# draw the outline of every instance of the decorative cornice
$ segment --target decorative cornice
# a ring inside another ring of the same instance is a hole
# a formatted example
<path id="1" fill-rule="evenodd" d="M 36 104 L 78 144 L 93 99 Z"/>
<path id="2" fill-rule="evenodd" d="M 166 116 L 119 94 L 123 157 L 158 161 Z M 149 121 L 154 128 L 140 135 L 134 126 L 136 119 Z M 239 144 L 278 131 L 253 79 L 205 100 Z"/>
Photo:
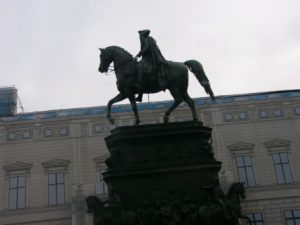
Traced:
<path id="1" fill-rule="evenodd" d="M 267 148 L 278 147 L 285 147 L 290 145 L 291 141 L 282 139 L 274 138 L 276 139 L 273 139 L 269 141 L 263 143 Z"/>
<path id="2" fill-rule="evenodd" d="M 287 98 L 300 97 L 300 88 L 295 90 L 275 91 L 271 92 L 251 93 L 248 94 L 232 95 L 216 96 L 216 101 L 212 101 L 209 97 L 195 98 L 195 106 L 208 105 L 206 104 L 213 105 L 244 102 L 249 101 L 257 101 L 277 99 L 283 98 Z M 7 117 L 0 117 L 0 121 L 6 122 L 19 121 L 38 120 L 54 118 L 58 117 L 92 115 L 106 114 L 106 106 L 97 107 L 79 108 L 74 109 L 54 110 L 37 112 L 25 113 L 21 113 L 13 116 Z M 138 104 L 138 111 L 153 110 L 167 108 L 172 104 L 172 101 L 163 101 L 159 102 L 155 102 L 145 103 Z M 131 111 L 131 107 L 127 104 L 122 105 L 117 105 L 112 108 L 112 113 L 116 113 L 125 112 Z"/>
<path id="3" fill-rule="evenodd" d="M 33 165 L 32 164 L 19 161 L 16 162 L 5 166 L 2 168 L 7 172 L 14 171 L 18 171 L 25 170 L 23 171 L 30 170 Z"/>
<path id="4" fill-rule="evenodd" d="M 54 159 L 41 163 L 44 168 L 60 167 L 64 167 L 68 166 L 68 165 L 70 162 L 70 160 L 66 160 L 57 158 L 54 158 Z"/>
<path id="5" fill-rule="evenodd" d="M 228 146 L 228 149 L 232 151 L 245 150 L 252 150 L 254 148 L 255 144 L 253 144 L 245 142 L 238 142 L 234 144 Z"/>
<path id="6" fill-rule="evenodd" d="M 246 155 L 244 154 L 251 155 L 255 152 L 253 151 L 255 144 L 244 142 L 238 142 L 228 146 L 227 147 L 230 151 L 233 156 L 242 155 Z"/>

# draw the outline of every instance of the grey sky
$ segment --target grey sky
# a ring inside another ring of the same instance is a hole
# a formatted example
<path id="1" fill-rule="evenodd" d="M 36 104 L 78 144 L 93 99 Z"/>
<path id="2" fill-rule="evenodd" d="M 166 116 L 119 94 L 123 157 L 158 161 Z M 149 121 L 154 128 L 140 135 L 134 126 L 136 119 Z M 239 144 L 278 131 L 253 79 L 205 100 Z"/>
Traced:
<path id="1" fill-rule="evenodd" d="M 185 61 L 189 59 L 196 59 L 202 63 L 216 95 L 220 95 L 291 89 L 298 89 L 300 82 L 300 2 L 289 0 L 254 0 L 250 1 L 236 0 L 212 0 L 208 1 L 196 0 L 97 0 L 0 0 L 0 86 L 15 85 L 26 111 L 34 111 L 54 109 L 103 105 L 118 93 L 116 88 L 114 75 L 106 76 L 97 71 L 99 64 L 99 48 L 114 45 L 121 46 L 134 55 L 138 53 L 140 45 L 137 30 L 149 28 L 166 58 L 175 61 Z M 207 95 L 190 72 L 190 82 L 189 93 L 193 98 Z M 172 99 L 168 92 L 150 96 L 150 101 Z"/>

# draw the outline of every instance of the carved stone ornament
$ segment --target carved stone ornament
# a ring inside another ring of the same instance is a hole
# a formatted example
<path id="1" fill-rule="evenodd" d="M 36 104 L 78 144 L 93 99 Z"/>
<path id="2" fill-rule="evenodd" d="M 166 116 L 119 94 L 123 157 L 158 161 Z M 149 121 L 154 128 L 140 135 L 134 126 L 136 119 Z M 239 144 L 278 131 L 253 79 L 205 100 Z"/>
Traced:
<path id="1" fill-rule="evenodd" d="M 276 138 L 274 139 L 273 139 L 264 143 L 264 144 L 267 148 L 278 147 L 286 147 L 290 145 L 291 143 L 291 141 L 277 138 Z"/>
<path id="2" fill-rule="evenodd" d="M 53 159 L 42 163 L 43 168 L 44 166 L 45 172 L 48 172 L 53 170 L 62 171 L 68 172 L 67 171 L 69 163 L 70 165 L 70 160 L 67 160 L 56 158 Z"/>
<path id="3" fill-rule="evenodd" d="M 252 154 L 253 152 L 253 150 L 255 146 L 255 144 L 244 142 L 238 142 L 228 146 L 228 148 L 231 152 L 232 155 L 247 154 Z"/>
<path id="4" fill-rule="evenodd" d="M 32 164 L 19 161 L 16 162 L 5 166 L 2 168 L 7 172 L 14 171 L 18 171 L 22 170 L 25 171 L 30 170 L 33 165 Z"/>

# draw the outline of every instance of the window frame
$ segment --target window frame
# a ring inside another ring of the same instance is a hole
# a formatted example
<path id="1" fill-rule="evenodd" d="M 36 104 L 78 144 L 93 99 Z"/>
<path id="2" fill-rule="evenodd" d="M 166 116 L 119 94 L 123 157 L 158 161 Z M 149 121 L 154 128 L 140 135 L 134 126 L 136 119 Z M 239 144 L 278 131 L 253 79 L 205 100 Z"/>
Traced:
<path id="1" fill-rule="evenodd" d="M 223 121 L 226 122 L 230 122 L 234 120 L 234 116 L 233 112 L 223 112 Z"/>
<path id="2" fill-rule="evenodd" d="M 5 174 L 5 208 L 8 210 L 21 210 L 27 208 L 29 205 L 29 201 L 27 201 L 29 195 L 30 185 L 30 171 L 33 165 L 33 164 L 28 163 L 19 161 L 16 161 L 16 162 L 8 164 L 3 167 Z M 24 208 L 14 209 L 10 209 L 10 178 L 13 177 L 17 177 L 17 176 L 21 177 L 25 177 L 25 196 L 24 202 L 25 207 Z"/>
<path id="3" fill-rule="evenodd" d="M 24 130 L 22 133 L 22 138 L 25 140 L 33 138 L 33 132 L 30 128 L 30 130 Z M 28 136 L 25 134 L 30 134 Z"/>
<path id="4" fill-rule="evenodd" d="M 288 225 L 288 221 L 293 221 L 293 225 L 296 225 L 296 220 L 299 220 L 300 222 L 300 209 L 293 209 L 289 210 L 285 210 L 284 212 L 284 215 L 285 223 Z M 292 217 L 288 218 L 287 217 L 287 212 L 291 212 Z M 296 216 L 295 218 L 294 212 L 297 211 L 299 212 L 299 216 Z"/>
<path id="5" fill-rule="evenodd" d="M 93 124 L 93 133 L 95 134 L 99 134 L 103 133 L 103 128 L 104 128 L 103 124 L 98 123 L 94 123 L 96 124 Z M 101 129 L 98 129 L 99 128 Z"/>
<path id="6" fill-rule="evenodd" d="M 54 136 L 54 132 L 53 128 L 45 128 L 44 131 L 44 137 L 46 138 L 50 138 Z"/>
<path id="7" fill-rule="evenodd" d="M 62 205 L 66 205 L 70 200 L 70 189 L 68 177 L 68 168 L 71 161 L 69 160 L 59 158 L 55 158 L 50 160 L 41 163 L 41 164 L 44 168 L 44 187 L 46 191 L 48 192 L 43 195 L 44 199 L 44 204 L 50 206 L 48 207 L 52 207 L 52 205 L 49 205 L 49 179 L 49 175 L 47 174 L 58 173 L 63 173 L 64 175 L 64 204 Z M 53 205 L 54 207 L 58 205 Z"/>
<path id="8" fill-rule="evenodd" d="M 249 217 L 251 221 L 251 225 L 263 225 L 265 224 L 264 221 L 263 213 L 259 212 L 255 212 L 253 213 L 249 213 L 245 215 Z M 257 215 L 259 214 L 261 218 L 261 220 L 257 219 L 256 216 Z M 247 224 L 248 225 L 249 225 L 248 221 Z"/>
<path id="9" fill-rule="evenodd" d="M 95 194 L 98 195 L 107 195 L 108 193 L 108 186 L 105 182 L 103 178 L 103 172 L 104 172 L 108 169 L 105 163 L 106 158 L 107 160 L 108 154 L 104 154 L 94 158 L 93 161 L 95 162 L 95 166 L 96 176 L 94 188 L 95 188 Z M 103 190 L 107 190 L 102 193 L 98 192 L 98 185 L 103 185 L 102 191 Z"/>
<path id="10" fill-rule="evenodd" d="M 68 127 L 59 127 L 58 129 L 58 133 L 60 137 L 65 137 L 69 135 L 69 132 Z M 62 132 L 63 131 L 65 132 Z"/>
<path id="11" fill-rule="evenodd" d="M 272 158 L 273 166 L 276 180 L 277 182 L 277 184 L 281 185 L 290 184 L 294 183 L 294 177 L 292 171 L 290 162 L 289 157 L 287 152 L 274 152 L 271 154 Z M 284 180 L 284 182 L 283 183 L 279 181 L 279 174 L 277 172 L 276 166 L 280 166 L 281 172 L 283 176 Z M 290 174 L 291 180 L 290 182 L 287 182 L 287 178 L 286 171 L 288 171 L 284 169 L 284 165 L 285 165 L 289 166 L 287 167 Z M 275 155 L 279 155 L 280 162 L 278 163 L 275 162 L 274 157 Z M 286 156 L 287 162 L 283 162 L 281 156 L 281 154 L 285 154 Z"/>
<path id="12" fill-rule="evenodd" d="M 293 115 L 298 116 L 300 115 L 300 106 L 295 106 L 293 107 L 294 111 L 293 109 L 294 113 L 295 114 Z"/>
<path id="13" fill-rule="evenodd" d="M 65 192 L 65 173 L 63 172 L 49 172 L 48 175 L 48 206 L 52 207 L 54 206 L 58 206 L 65 205 L 66 201 Z M 55 188 L 55 204 L 50 204 L 50 187 L 51 187 L 54 186 Z M 58 186 L 59 186 L 62 185 L 63 187 L 63 203 L 57 203 L 59 202 L 58 197 Z M 62 174 L 63 176 L 63 183 L 59 183 L 57 182 L 58 178 L 58 174 Z M 50 175 L 54 175 L 53 174 L 55 175 L 55 183 L 53 184 L 50 183 Z"/>
<path id="14" fill-rule="evenodd" d="M 104 180 L 103 177 L 103 172 L 107 171 L 106 170 L 104 166 L 101 166 L 101 169 L 100 169 L 98 177 L 99 177 L 99 181 L 96 183 L 95 188 L 95 193 L 98 195 L 104 195 L 108 194 L 108 186 Z M 100 189 L 103 190 L 98 192 L 97 190 L 98 190 Z M 96 187 L 98 186 L 99 188 Z M 101 189 L 100 187 L 101 185 Z"/>
<path id="15" fill-rule="evenodd" d="M 239 120 L 244 121 L 244 120 L 248 120 L 249 119 L 249 115 L 248 111 L 240 111 L 238 114 Z"/>
<path id="16" fill-rule="evenodd" d="M 252 157 L 249 155 L 237 155 L 239 156 L 235 156 L 235 161 L 237 173 L 239 180 L 239 181 L 244 183 L 246 188 L 251 187 L 256 187 L 257 185 L 256 179 Z M 250 168 L 253 175 L 253 177 L 254 185 L 250 185 L 250 181 L 248 176 L 249 176 L 247 168 Z M 245 175 L 246 181 L 242 180 L 241 178 L 240 169 L 243 169 L 243 171 Z M 245 160 L 246 156 L 247 157 L 250 159 L 251 165 L 246 165 Z M 239 166 L 238 163 L 238 158 L 242 158 L 243 162 L 243 166 Z"/>
<path id="17" fill-rule="evenodd" d="M 24 175 L 11 175 L 13 176 L 9 176 L 8 185 L 8 209 L 11 210 L 25 209 L 26 207 L 26 202 L 27 198 L 26 194 L 27 190 L 26 185 L 27 187 L 27 177 Z M 20 195 L 19 190 L 20 190 L 23 189 L 24 199 L 24 206 L 20 207 L 19 204 Z M 14 189 L 16 192 L 15 207 L 11 207 L 11 194 Z M 16 187 L 11 187 L 11 179 L 12 179 L 15 178 L 17 179 Z M 19 186 L 19 178 L 22 178 L 20 177 L 24 178 L 24 186 Z"/>
<path id="18" fill-rule="evenodd" d="M 18 132 L 14 130 L 12 131 L 8 131 L 7 135 L 7 139 L 8 141 L 12 141 L 17 140 Z"/>

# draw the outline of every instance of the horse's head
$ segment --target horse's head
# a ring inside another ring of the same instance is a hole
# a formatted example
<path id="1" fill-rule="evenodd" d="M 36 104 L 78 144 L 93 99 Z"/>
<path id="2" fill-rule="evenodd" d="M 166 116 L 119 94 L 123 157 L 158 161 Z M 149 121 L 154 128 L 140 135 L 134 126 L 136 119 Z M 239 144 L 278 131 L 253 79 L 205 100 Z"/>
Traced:
<path id="1" fill-rule="evenodd" d="M 100 52 L 100 63 L 98 71 L 102 73 L 108 71 L 109 66 L 111 63 L 113 59 L 112 58 L 112 53 L 107 49 L 103 49 L 99 48 Z"/>
<path id="2" fill-rule="evenodd" d="M 228 192 L 228 198 L 233 198 L 234 196 L 238 197 L 242 197 L 240 198 L 245 199 L 246 197 L 246 195 L 244 183 L 238 182 L 237 183 L 233 183 L 230 188 Z"/>
<path id="3" fill-rule="evenodd" d="M 242 199 L 245 199 L 246 198 L 246 194 L 245 187 L 244 183 L 239 182 L 237 186 L 237 191 Z"/>
<path id="4" fill-rule="evenodd" d="M 87 213 L 91 214 L 94 213 L 97 207 L 102 207 L 103 205 L 103 204 L 100 199 L 99 199 L 95 196 L 89 196 L 86 198 L 87 208 Z"/>

